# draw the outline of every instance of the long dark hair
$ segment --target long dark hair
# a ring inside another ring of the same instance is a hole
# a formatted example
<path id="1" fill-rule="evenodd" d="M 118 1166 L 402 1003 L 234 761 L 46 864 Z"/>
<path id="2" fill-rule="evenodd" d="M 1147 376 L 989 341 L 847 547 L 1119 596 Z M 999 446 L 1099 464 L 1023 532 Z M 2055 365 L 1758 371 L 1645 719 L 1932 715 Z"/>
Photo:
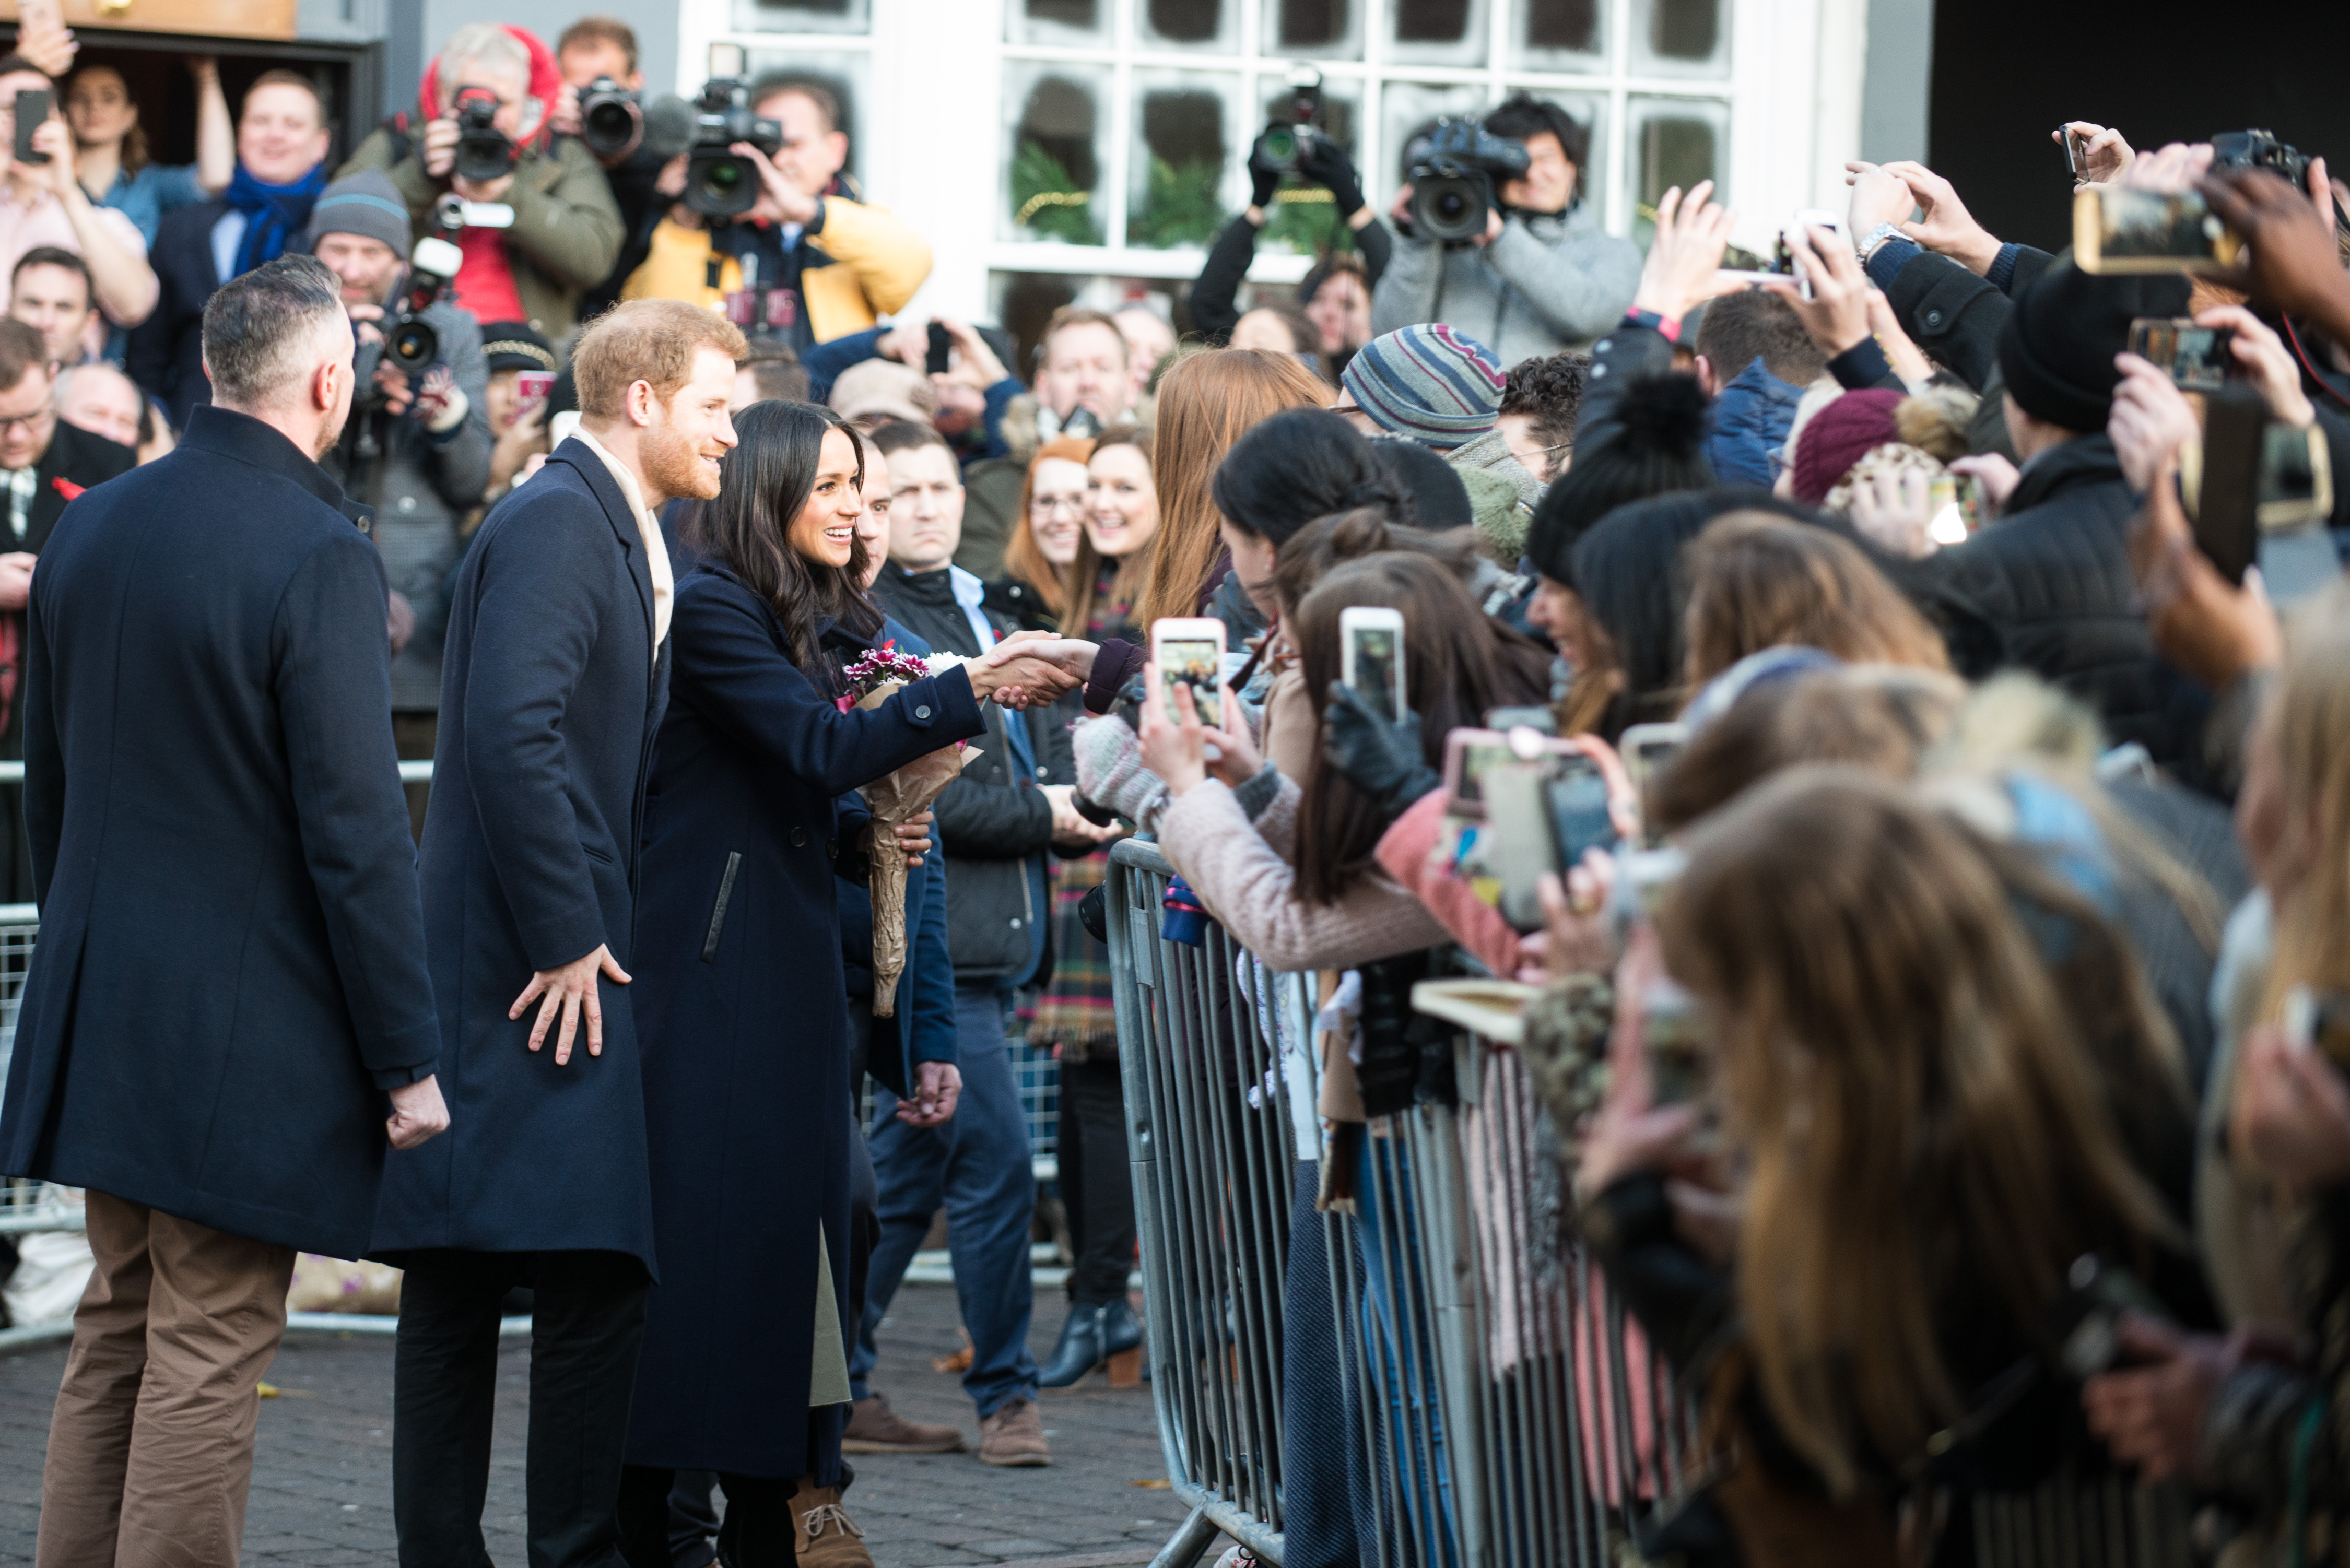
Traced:
<path id="1" fill-rule="evenodd" d="M 1387 820 L 1323 755 L 1320 716 L 1328 688 L 1342 673 L 1340 612 L 1356 606 L 1390 607 L 1403 612 L 1407 699 L 1420 719 L 1424 752 L 1430 766 L 1441 766 L 1446 735 L 1456 727 L 1479 725 L 1489 708 L 1538 702 L 1544 694 L 1538 677 L 1504 652 L 1491 623 L 1455 576 L 1431 556 L 1395 550 L 1339 564 L 1297 607 L 1291 627 L 1316 719 L 1307 775 L 1302 783 L 1296 839 L 1297 895 L 1324 904 L 1336 901 L 1368 867 Z"/>
<path id="2" fill-rule="evenodd" d="M 882 618 L 860 587 L 868 563 L 863 539 L 854 541 L 849 563 L 837 568 L 815 565 L 787 544 L 789 530 L 815 490 L 824 438 L 833 429 L 847 432 L 858 455 L 858 484 L 862 489 L 864 446 L 855 429 L 830 409 L 814 403 L 770 400 L 751 405 L 733 416 L 739 444 L 721 461 L 722 488 L 716 498 L 697 504 L 681 529 L 686 542 L 721 564 L 769 605 L 785 629 L 794 663 L 816 680 L 821 669 L 820 618 L 828 617 L 842 629 L 868 639 L 881 628 Z"/>
<path id="3" fill-rule="evenodd" d="M 1341 418 L 1320 409 L 1297 409 L 1276 413 L 1235 441 L 1213 472 L 1212 500 L 1221 516 L 1246 533 L 1281 545 L 1316 518 L 1361 507 L 1378 507 L 1394 522 L 1409 524 L 1419 522 L 1416 507 L 1372 444 Z"/>

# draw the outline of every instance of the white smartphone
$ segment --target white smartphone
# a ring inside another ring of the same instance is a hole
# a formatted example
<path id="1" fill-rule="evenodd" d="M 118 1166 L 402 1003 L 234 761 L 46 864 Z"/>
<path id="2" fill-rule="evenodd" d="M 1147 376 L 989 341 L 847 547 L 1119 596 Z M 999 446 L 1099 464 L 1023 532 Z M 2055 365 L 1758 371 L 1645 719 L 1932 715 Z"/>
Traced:
<path id="1" fill-rule="evenodd" d="M 1211 727 L 1222 727 L 1221 682 L 1227 632 L 1223 621 L 1211 618 L 1165 618 L 1151 623 L 1151 657 L 1156 665 L 1170 722 L 1181 722 L 1173 701 L 1173 687 L 1180 683 L 1190 686 L 1192 701 L 1201 722 Z"/>
<path id="2" fill-rule="evenodd" d="M 1390 722 L 1398 721 L 1408 709 L 1404 647 L 1404 623 L 1400 610 L 1383 607 L 1358 606 L 1343 608 L 1340 617 L 1342 678 L 1376 711 Z"/>
<path id="3" fill-rule="evenodd" d="M 1832 231 L 1847 250 L 1852 249 L 1852 240 L 1846 220 L 1843 214 L 1826 209 L 1798 209 L 1780 239 L 1780 247 L 1798 282 L 1799 293 L 1806 301 L 1813 296 L 1812 285 L 1802 253 L 1793 251 L 1786 237 L 1814 226 Z"/>

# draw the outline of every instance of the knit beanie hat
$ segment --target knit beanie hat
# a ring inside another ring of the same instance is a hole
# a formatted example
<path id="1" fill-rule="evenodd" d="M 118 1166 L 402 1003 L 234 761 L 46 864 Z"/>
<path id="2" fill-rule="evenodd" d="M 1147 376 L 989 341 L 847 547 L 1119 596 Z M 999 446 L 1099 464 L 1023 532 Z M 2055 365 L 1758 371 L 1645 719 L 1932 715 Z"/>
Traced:
<path id="1" fill-rule="evenodd" d="M 2066 256 L 2053 264 L 2016 298 L 2002 328 L 1997 352 L 2006 390 L 2027 414 L 2078 434 L 2104 431 L 2119 376 L 2114 358 L 2126 348 L 2132 318 L 2176 317 L 2186 313 L 2191 285 L 2180 275 L 2092 275 L 2078 270 Z"/>
<path id="2" fill-rule="evenodd" d="M 1876 447 L 1900 440 L 1894 411 L 1905 394 L 1889 389 L 1867 389 L 1847 392 L 1825 406 L 1804 428 L 1795 448 L 1791 483 L 1793 495 L 1808 504 L 1817 505 L 1862 456 Z"/>
<path id="3" fill-rule="evenodd" d="M 1357 405 L 1382 428 L 1400 437 L 1440 450 L 1452 449 L 1492 428 L 1507 378 L 1492 354 L 1475 340 L 1443 324 L 1419 324 L 1383 335 L 1363 347 L 1347 364 L 1341 382 Z"/>
<path id="4" fill-rule="evenodd" d="M 482 327 L 483 350 L 490 371 L 515 370 L 556 371 L 558 359 L 549 341 L 522 320 L 484 323 Z"/>
<path id="5" fill-rule="evenodd" d="M 379 170 L 367 170 L 332 181 L 314 202 L 301 248 L 314 253 L 317 240 L 326 234 L 349 234 L 379 241 L 390 247 L 404 263 L 410 256 L 411 239 L 411 215 L 406 202 L 388 174 Z"/>

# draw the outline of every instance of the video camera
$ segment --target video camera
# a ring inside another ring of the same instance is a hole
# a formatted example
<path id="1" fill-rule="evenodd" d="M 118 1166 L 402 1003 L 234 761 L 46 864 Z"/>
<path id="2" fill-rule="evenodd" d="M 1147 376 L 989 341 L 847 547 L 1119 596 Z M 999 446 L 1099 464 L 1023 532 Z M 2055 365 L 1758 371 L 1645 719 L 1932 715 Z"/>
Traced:
<path id="1" fill-rule="evenodd" d="M 1478 120 L 1463 117 L 1440 119 L 1430 130 L 1409 144 L 1413 226 L 1418 235 L 1448 244 L 1463 244 L 1485 234 L 1490 213 L 1498 209 L 1497 182 L 1523 176 L 1530 165 L 1529 153 L 1522 141 L 1492 135 Z"/>
<path id="2" fill-rule="evenodd" d="M 608 76 L 598 78 L 581 91 L 578 103 L 581 141 L 598 161 L 608 165 L 617 164 L 635 151 L 643 140 L 645 125 L 640 98 Z"/>
<path id="3" fill-rule="evenodd" d="M 1295 171 L 1328 136 L 1323 125 L 1326 109 L 1319 69 L 1302 64 L 1292 67 L 1288 77 L 1290 94 L 1286 119 L 1277 109 L 1255 144 L 1255 151 L 1263 165 L 1284 171 Z"/>
<path id="4" fill-rule="evenodd" d="M 439 359 L 441 346 L 437 331 L 422 314 L 440 298 L 463 265 L 463 252 L 448 240 L 428 237 L 415 242 L 410 261 L 408 284 L 381 325 L 382 342 L 359 344 L 354 355 L 354 378 L 363 401 L 371 397 L 377 365 L 387 359 L 406 375 L 420 375 Z"/>
<path id="5" fill-rule="evenodd" d="M 771 157 L 780 151 L 783 139 L 779 122 L 754 116 L 749 104 L 749 85 L 739 77 L 714 78 L 703 87 L 698 99 L 695 138 L 691 149 L 684 196 L 689 210 L 710 218 L 733 218 L 751 210 L 762 189 L 758 171 L 749 159 L 730 151 L 736 142 L 748 142 Z"/>
<path id="6" fill-rule="evenodd" d="M 454 157 L 454 174 L 470 182 L 489 182 L 511 173 L 517 153 L 514 142 L 493 122 L 502 106 L 495 94 L 484 88 L 470 88 L 460 90 L 453 106 L 459 134 Z"/>

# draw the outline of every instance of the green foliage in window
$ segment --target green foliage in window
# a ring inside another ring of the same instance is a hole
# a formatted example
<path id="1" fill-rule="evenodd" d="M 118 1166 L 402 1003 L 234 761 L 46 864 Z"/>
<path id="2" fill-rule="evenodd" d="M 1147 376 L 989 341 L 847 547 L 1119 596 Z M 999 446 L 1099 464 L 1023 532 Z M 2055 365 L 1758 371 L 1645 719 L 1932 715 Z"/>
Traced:
<path id="1" fill-rule="evenodd" d="M 1064 163 L 1034 140 L 1023 140 L 1015 154 L 1012 170 L 1012 208 L 1015 222 L 1027 238 L 1060 240 L 1074 244 L 1100 244 L 1100 231 L 1091 213 L 1091 192 L 1079 190 Z"/>
<path id="2" fill-rule="evenodd" d="M 1187 162 L 1179 167 L 1156 155 L 1150 159 L 1144 199 L 1139 212 L 1128 214 L 1128 244 L 1149 249 L 1208 244 L 1228 216 L 1218 199 L 1222 165 L 1211 161 Z"/>
<path id="3" fill-rule="evenodd" d="M 1347 254 L 1355 249 L 1354 234 L 1341 219 L 1329 192 L 1322 187 L 1297 185 L 1284 187 L 1276 192 L 1274 205 L 1260 235 L 1260 244 L 1279 246 L 1294 254 L 1315 255 L 1331 251 Z"/>

